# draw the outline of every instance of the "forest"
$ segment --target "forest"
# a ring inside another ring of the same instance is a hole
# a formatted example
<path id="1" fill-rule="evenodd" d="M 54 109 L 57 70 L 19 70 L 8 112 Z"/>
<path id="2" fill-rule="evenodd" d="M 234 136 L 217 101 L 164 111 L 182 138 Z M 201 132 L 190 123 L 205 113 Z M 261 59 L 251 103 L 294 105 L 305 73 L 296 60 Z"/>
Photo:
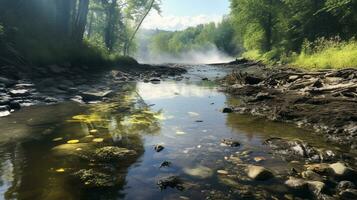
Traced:
<path id="1" fill-rule="evenodd" d="M 119 57 L 128 55 L 135 50 L 135 44 L 134 39 L 136 34 L 147 14 L 152 10 L 159 11 L 159 1 L 133 0 L 61 0 L 63 1 L 51 0 L 46 1 L 40 0 L 29 0 L 25 1 L 15 0 L 0 0 L 0 63 L 11 64 L 18 64 L 30 63 L 42 65 L 54 63 L 60 63 L 71 62 L 92 65 L 100 64 L 105 65 L 109 65 L 119 61 L 130 62 L 129 58 Z"/>

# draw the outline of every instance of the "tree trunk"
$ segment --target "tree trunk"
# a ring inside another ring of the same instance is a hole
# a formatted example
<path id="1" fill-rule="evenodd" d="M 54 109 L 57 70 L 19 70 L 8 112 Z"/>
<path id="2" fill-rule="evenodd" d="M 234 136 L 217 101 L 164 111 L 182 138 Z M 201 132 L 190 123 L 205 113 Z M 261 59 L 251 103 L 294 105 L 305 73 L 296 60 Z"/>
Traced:
<path id="1" fill-rule="evenodd" d="M 115 39 L 114 40 L 115 24 L 115 14 L 116 10 L 115 10 L 117 2 L 114 0 L 108 5 L 107 10 L 107 20 L 106 18 L 107 23 L 105 28 L 104 31 L 104 38 L 105 44 L 109 51 L 112 52 L 114 47 Z"/>
<path id="2" fill-rule="evenodd" d="M 76 42 L 82 42 L 86 24 L 87 20 L 87 16 L 89 8 L 89 0 L 80 0 L 79 2 L 78 9 L 73 32 L 73 40 Z"/>

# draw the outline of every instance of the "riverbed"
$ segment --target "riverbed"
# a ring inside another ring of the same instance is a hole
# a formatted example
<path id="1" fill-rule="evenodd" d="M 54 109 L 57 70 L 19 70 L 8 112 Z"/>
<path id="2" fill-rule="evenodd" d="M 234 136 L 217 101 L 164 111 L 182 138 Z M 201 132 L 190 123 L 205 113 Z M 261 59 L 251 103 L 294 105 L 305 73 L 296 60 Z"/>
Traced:
<path id="1" fill-rule="evenodd" d="M 223 92 L 214 80 L 226 75 L 232 69 L 212 66 L 192 66 L 181 79 L 169 79 L 158 82 L 129 82 L 124 84 L 121 91 L 108 102 L 98 102 L 91 104 L 81 104 L 74 102 L 64 102 L 53 105 L 43 105 L 27 107 L 9 116 L 0 119 L 1 128 L 0 165 L 0 195 L 6 199 L 243 199 L 292 199 L 297 196 L 304 198 L 312 198 L 310 194 L 303 194 L 286 186 L 285 182 L 292 169 L 302 169 L 306 162 L 288 160 L 276 153 L 263 142 L 270 138 L 283 138 L 287 140 L 301 140 L 319 149 L 326 149 L 340 153 L 344 153 L 344 147 L 326 142 L 310 130 L 297 127 L 295 124 L 272 122 L 259 117 L 234 113 L 222 113 L 223 108 L 230 107 L 239 104 L 239 100 Z M 274 178 L 264 181 L 251 180 L 245 172 L 247 165 L 256 165 L 263 166 L 274 174 Z M 99 150 L 107 147 L 118 147 L 127 149 L 127 157 L 108 161 L 95 156 Z M 240 142 L 232 146 L 224 144 L 223 139 Z M 164 147 L 158 152 L 157 146 Z"/>

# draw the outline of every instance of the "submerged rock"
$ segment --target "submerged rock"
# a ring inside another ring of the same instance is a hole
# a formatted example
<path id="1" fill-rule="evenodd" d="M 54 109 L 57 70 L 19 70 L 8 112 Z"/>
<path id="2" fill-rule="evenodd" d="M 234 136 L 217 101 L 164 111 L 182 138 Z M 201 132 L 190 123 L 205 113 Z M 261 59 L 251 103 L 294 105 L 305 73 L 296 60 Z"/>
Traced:
<path id="1" fill-rule="evenodd" d="M 165 147 L 159 144 L 157 145 L 155 145 L 154 150 L 157 152 L 161 152 L 164 148 Z"/>
<path id="2" fill-rule="evenodd" d="M 173 188 L 175 188 L 181 191 L 184 190 L 183 182 L 182 181 L 179 177 L 175 176 L 169 176 L 167 177 L 161 178 L 157 183 L 157 184 L 161 190 L 167 189 L 168 187 Z"/>
<path id="3" fill-rule="evenodd" d="M 83 187 L 90 188 L 99 188 L 112 187 L 114 186 L 116 182 L 115 178 L 111 175 L 106 174 L 101 172 L 98 172 L 92 169 L 86 170 L 88 169 L 83 169 L 73 174 L 74 177 L 80 181 Z"/>
<path id="4" fill-rule="evenodd" d="M 222 139 L 221 142 L 221 144 L 226 145 L 224 146 L 236 147 L 240 146 L 240 142 L 236 140 L 230 139 Z"/>
<path id="5" fill-rule="evenodd" d="M 165 167 L 169 167 L 171 164 L 171 162 L 167 161 L 163 161 L 165 162 L 162 162 L 159 168 Z"/>
<path id="6" fill-rule="evenodd" d="M 109 162 L 121 160 L 125 159 L 129 157 L 137 155 L 137 153 L 133 150 L 129 150 L 125 148 L 121 148 L 113 146 L 108 146 L 106 147 L 105 147 L 95 150 L 94 155 L 97 161 L 105 162 Z"/>
<path id="7" fill-rule="evenodd" d="M 248 177 L 254 180 L 257 180 L 262 181 L 270 179 L 274 177 L 273 173 L 269 170 L 263 167 L 259 166 L 249 165 L 247 168 L 247 173 Z"/>
<path id="8" fill-rule="evenodd" d="M 207 167 L 203 166 L 198 166 L 194 168 L 187 168 L 183 169 L 184 172 L 189 175 L 200 178 L 204 179 L 207 178 L 211 177 L 213 174 L 213 170 Z"/>

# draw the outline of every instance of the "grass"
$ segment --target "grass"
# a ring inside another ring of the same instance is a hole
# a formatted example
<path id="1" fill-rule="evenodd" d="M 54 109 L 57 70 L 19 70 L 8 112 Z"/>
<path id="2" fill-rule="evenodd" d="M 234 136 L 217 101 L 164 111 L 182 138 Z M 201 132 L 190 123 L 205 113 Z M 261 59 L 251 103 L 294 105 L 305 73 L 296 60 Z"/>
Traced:
<path id="1" fill-rule="evenodd" d="M 251 50 L 243 53 L 243 57 L 252 60 L 258 60 L 268 65 L 285 64 L 298 68 L 302 68 L 310 70 L 329 69 L 357 68 L 357 40 L 353 39 L 346 41 L 342 41 L 339 37 L 329 39 L 321 38 L 313 42 L 305 41 L 303 45 L 302 50 L 299 54 L 295 53 L 292 53 L 288 56 L 280 51 L 275 49 L 271 51 L 266 53 L 262 53 L 256 50 Z"/>
<path id="2" fill-rule="evenodd" d="M 327 41 L 325 39 L 324 43 L 319 42 L 319 45 L 314 47 L 312 51 L 303 52 L 299 55 L 294 58 L 291 64 L 294 66 L 300 67 L 308 69 L 330 69 L 353 68 L 357 67 L 357 40 L 351 40 L 346 42 L 338 41 L 331 41 L 333 40 Z"/>

